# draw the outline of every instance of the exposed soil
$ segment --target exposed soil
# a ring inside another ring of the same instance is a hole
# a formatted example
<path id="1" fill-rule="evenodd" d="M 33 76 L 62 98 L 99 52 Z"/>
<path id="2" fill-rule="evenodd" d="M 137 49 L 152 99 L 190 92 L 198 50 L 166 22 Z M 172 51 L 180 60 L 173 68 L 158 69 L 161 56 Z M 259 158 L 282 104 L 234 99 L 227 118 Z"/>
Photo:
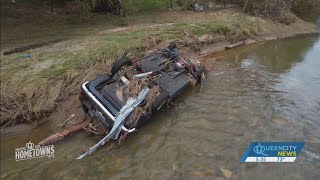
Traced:
<path id="1" fill-rule="evenodd" d="M 294 23 L 290 25 L 285 25 L 277 23 L 264 19 L 265 23 L 268 25 L 263 34 L 259 36 L 253 36 L 249 38 L 243 39 L 233 42 L 228 41 L 226 37 L 221 35 L 217 35 L 207 34 L 197 38 L 191 35 L 187 34 L 185 39 L 177 43 L 180 50 L 184 55 L 194 60 L 198 60 L 206 65 L 206 62 L 203 57 L 208 54 L 224 50 L 228 47 L 230 48 L 237 47 L 237 44 L 241 45 L 250 44 L 260 41 L 276 39 L 277 38 L 283 38 L 299 34 L 312 33 L 320 33 L 313 24 L 305 22 L 299 19 Z M 84 50 L 89 47 L 92 47 L 100 41 L 98 41 L 99 35 L 117 32 L 129 32 L 137 28 L 146 27 L 169 26 L 173 26 L 177 23 L 188 23 L 201 22 L 210 19 L 226 19 L 231 16 L 238 16 L 242 14 L 235 9 L 229 9 L 216 12 L 197 13 L 193 12 L 170 11 L 159 15 L 157 19 L 162 19 L 162 21 L 167 21 L 160 24 L 152 22 L 147 22 L 126 27 L 119 27 L 112 29 L 102 30 L 95 35 L 88 36 L 81 39 L 74 39 L 63 41 L 31 50 L 32 53 L 42 53 L 54 51 L 55 52 L 65 51 L 71 53 L 77 53 Z M 75 118 L 69 121 L 68 120 L 68 125 L 76 124 L 88 118 L 84 114 L 78 98 L 79 88 L 85 78 L 87 80 L 94 78 L 96 74 L 104 73 L 111 67 L 105 68 L 102 66 L 97 65 L 92 67 L 85 71 L 85 77 L 81 76 L 78 74 L 71 74 L 69 80 L 64 82 L 69 84 L 62 84 L 63 82 L 56 82 L 57 84 L 56 88 L 61 88 L 56 95 L 53 91 L 53 99 L 43 119 L 46 121 L 50 120 L 52 129 L 61 130 L 60 126 L 71 114 L 75 114 Z M 30 69 L 22 73 L 22 75 L 26 76 L 31 73 L 35 73 L 40 70 L 60 62 L 57 60 L 49 60 L 47 61 L 38 63 Z M 151 43 L 146 53 L 158 48 L 167 46 L 168 41 L 162 41 Z M 37 101 L 39 97 L 35 96 L 35 101 Z M 45 106 L 48 102 L 39 105 Z M 141 54 L 137 54 L 136 57 L 143 54 L 141 51 Z M 210 69 L 210 65 L 206 68 Z"/>

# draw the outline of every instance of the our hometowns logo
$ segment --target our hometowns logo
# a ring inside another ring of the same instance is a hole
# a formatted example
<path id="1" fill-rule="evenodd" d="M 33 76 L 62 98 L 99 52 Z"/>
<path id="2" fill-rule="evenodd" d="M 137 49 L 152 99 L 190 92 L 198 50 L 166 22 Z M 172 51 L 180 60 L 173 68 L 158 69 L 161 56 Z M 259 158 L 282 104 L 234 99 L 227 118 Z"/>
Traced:
<path id="1" fill-rule="evenodd" d="M 15 160 L 17 161 L 30 159 L 42 157 L 48 157 L 49 159 L 54 158 L 54 146 L 52 145 L 45 146 L 35 145 L 29 141 L 30 142 L 26 143 L 25 147 L 15 149 Z"/>

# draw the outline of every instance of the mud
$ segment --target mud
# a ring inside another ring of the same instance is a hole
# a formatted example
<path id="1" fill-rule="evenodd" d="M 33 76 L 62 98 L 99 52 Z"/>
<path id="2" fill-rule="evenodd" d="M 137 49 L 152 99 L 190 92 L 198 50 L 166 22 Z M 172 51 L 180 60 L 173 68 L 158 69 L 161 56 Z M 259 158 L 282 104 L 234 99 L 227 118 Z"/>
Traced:
<path id="1" fill-rule="evenodd" d="M 58 85 L 50 89 L 46 90 L 50 94 L 45 94 L 41 93 L 41 89 L 33 89 L 36 91 L 30 91 L 21 93 L 17 92 L 13 94 L 25 94 L 26 97 L 20 97 L 20 102 L 12 101 L 7 101 L 16 106 L 14 107 L 22 112 L 4 113 L 1 118 L 1 127 L 27 122 L 37 125 L 39 120 L 42 119 L 51 121 L 54 129 L 59 129 L 58 127 L 68 117 L 72 114 L 76 114 L 76 118 L 72 119 L 73 123 L 81 122 L 84 118 L 78 98 L 79 88 L 82 83 L 93 78 L 97 74 L 105 73 L 109 68 L 111 63 L 106 63 L 93 66 L 88 69 L 81 74 L 70 72 L 63 82 L 47 82 L 50 83 L 57 83 Z M 194 62 L 198 60 L 206 65 L 208 64 L 207 68 L 210 69 L 213 63 L 207 63 L 207 59 L 203 58 L 204 56 L 226 50 L 231 48 L 263 41 L 271 40 L 293 36 L 300 34 L 311 33 L 319 33 L 312 24 L 306 23 L 300 20 L 289 26 L 279 24 L 271 23 L 272 24 L 267 31 L 271 34 L 248 38 L 242 41 L 232 42 L 228 41 L 225 36 L 217 35 L 206 35 L 198 37 L 185 31 L 185 38 L 177 41 L 181 52 L 185 56 L 193 60 Z M 76 53 L 84 48 L 88 47 L 88 44 L 77 42 L 80 40 L 70 41 L 56 43 L 48 47 L 43 47 L 32 50 L 38 52 L 52 51 L 52 47 L 56 47 L 59 49 L 66 49 L 72 53 Z M 205 14 L 197 14 L 185 12 L 181 14 L 172 12 L 172 17 L 176 17 L 176 20 L 180 22 L 190 22 L 189 16 L 194 18 L 199 16 L 199 20 L 205 16 L 222 16 L 218 18 L 226 18 L 231 15 L 237 15 L 237 12 L 230 10 L 219 14 L 213 13 Z M 146 53 L 156 49 L 167 45 L 170 40 L 153 40 L 149 42 L 150 38 L 146 38 L 148 46 Z M 116 28 L 113 32 L 126 31 L 131 31 L 134 27 Z M 88 42 L 90 47 L 97 41 L 93 38 L 86 38 L 85 42 Z M 187 17 L 181 20 L 177 20 L 182 14 Z M 112 29 L 101 33 L 113 33 Z M 143 55 L 143 52 L 139 52 L 136 57 Z M 2 101 L 1 106 L 6 107 Z M 37 102 L 31 107 L 32 102 Z M 45 85 L 40 86 L 45 88 Z M 40 94 L 36 96 L 33 94 Z M 5 98 L 1 97 L 2 100 Z M 47 64 L 42 64 L 46 66 Z"/>
<path id="2" fill-rule="evenodd" d="M 74 159 L 102 138 L 89 136 L 85 133 L 78 133 L 55 145 L 55 158 L 50 160 L 45 158 L 16 162 L 13 156 L 14 148 L 23 147 L 28 140 L 37 143 L 49 135 L 55 133 L 50 130 L 51 123 L 47 123 L 40 128 L 34 129 L 30 139 L 26 132 L 16 136 L 1 136 L 1 178 L 19 179 L 23 176 L 35 179 L 44 178 L 69 179 L 76 178 L 119 179 L 123 178 L 146 179 L 172 179 L 177 178 L 186 179 L 190 178 L 197 179 L 204 177 L 208 179 L 220 179 L 224 178 L 237 179 L 254 179 L 264 173 L 269 173 L 268 179 L 276 179 L 280 177 L 287 177 L 299 179 L 316 179 L 319 175 L 319 102 L 319 83 L 318 58 L 320 41 L 319 36 L 312 37 L 302 36 L 303 37 L 257 43 L 252 45 L 244 46 L 206 56 L 207 63 L 212 62 L 212 70 L 206 74 L 206 80 L 200 85 L 187 91 L 174 102 L 176 105 L 166 109 L 152 117 L 152 121 L 141 128 L 138 132 L 129 135 L 123 143 L 110 149 L 111 143 L 100 149 L 83 162 Z M 251 142 L 256 141 L 304 141 L 307 145 L 298 157 L 293 164 L 264 165 L 244 164 L 243 168 L 239 168 L 239 161 Z M 63 123 L 72 113 L 76 114 L 76 118 L 83 116 L 83 112 L 72 109 L 79 105 L 79 100 L 67 98 L 58 105 L 63 105 L 67 113 L 61 108 L 58 112 Z M 206 59 L 200 59 L 203 63 Z"/>

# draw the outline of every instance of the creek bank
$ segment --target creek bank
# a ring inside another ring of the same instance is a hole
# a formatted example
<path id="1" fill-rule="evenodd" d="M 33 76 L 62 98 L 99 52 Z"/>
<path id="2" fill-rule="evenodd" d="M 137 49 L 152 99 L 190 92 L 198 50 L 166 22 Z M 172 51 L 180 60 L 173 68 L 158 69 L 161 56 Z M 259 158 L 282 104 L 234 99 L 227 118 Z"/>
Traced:
<path id="1" fill-rule="evenodd" d="M 207 46 L 202 48 L 201 52 L 198 54 L 201 56 L 212 54 L 226 50 L 227 50 L 239 47 L 244 45 L 248 45 L 260 42 L 273 40 L 289 38 L 291 37 L 308 35 L 319 34 L 319 32 L 315 31 L 310 31 L 312 32 L 308 32 L 292 33 L 291 35 L 283 36 L 275 37 L 277 36 L 264 36 L 258 37 L 254 39 L 249 38 L 249 39 L 241 41 L 235 43 L 231 43 L 227 41 L 223 41 L 218 43 L 212 44 L 207 45 Z"/>
<path id="2" fill-rule="evenodd" d="M 97 74 L 106 72 L 111 63 L 108 59 L 117 59 L 113 57 L 128 52 L 130 57 L 139 57 L 144 54 L 156 49 L 162 47 L 172 40 L 176 40 L 182 52 L 185 56 L 195 60 L 199 60 L 205 63 L 202 58 L 206 55 L 232 48 L 252 43 L 294 36 L 299 34 L 320 33 L 313 24 L 300 20 L 288 26 L 255 17 L 244 17 L 238 16 L 244 21 L 248 21 L 244 27 L 241 27 L 241 31 L 238 33 L 236 27 L 230 27 L 241 25 L 237 23 L 235 25 L 223 24 L 227 22 L 222 21 L 218 23 L 214 21 L 213 25 L 209 23 L 191 24 L 167 24 L 164 26 L 156 25 L 143 27 L 127 28 L 115 31 L 102 32 L 108 39 L 108 43 L 115 41 L 115 44 L 111 44 L 110 47 L 115 46 L 119 49 L 124 44 L 117 44 L 124 38 L 125 43 L 130 43 L 129 49 L 119 50 L 109 53 L 115 53 L 112 57 L 104 51 L 101 58 L 99 54 L 95 54 L 94 58 L 101 59 L 96 63 L 90 63 L 89 69 L 86 65 L 86 70 L 81 69 L 74 72 L 72 69 L 62 69 L 67 72 L 65 76 L 58 77 L 59 74 L 50 74 L 49 79 L 40 79 L 45 82 L 43 90 L 32 94 L 43 93 L 44 98 L 52 94 L 50 100 L 45 100 L 41 107 L 36 110 L 35 116 L 28 116 L 32 119 L 46 119 L 51 121 L 53 129 L 57 130 L 59 125 L 71 114 L 77 114 L 76 122 L 80 122 L 84 119 L 78 98 L 78 93 L 80 84 L 85 81 L 92 78 Z M 99 37 L 89 38 L 83 42 L 89 42 L 83 47 L 78 47 L 79 43 L 75 45 L 79 40 L 75 41 L 70 40 L 65 42 L 60 42 L 50 46 L 31 50 L 32 57 L 37 56 L 37 53 L 47 53 L 55 52 L 57 47 L 60 52 L 67 53 L 70 49 L 76 55 L 88 47 L 89 51 L 93 49 L 95 50 L 102 47 L 96 45 L 105 43 L 99 40 L 101 33 L 99 33 Z M 254 32 L 251 22 L 257 21 L 261 24 L 262 32 Z M 53 81 L 58 82 L 59 87 L 54 87 L 49 83 Z M 37 102 L 37 96 L 32 95 L 30 101 Z M 51 112 L 43 114 L 42 110 L 49 107 L 46 103 L 50 104 L 49 110 L 45 109 L 45 112 Z M 20 123 L 25 123 L 30 121 L 19 120 Z M 48 68 L 56 67 L 54 63 Z M 6 120 L 0 122 L 8 122 L 11 116 Z M 75 61 L 77 55 L 70 60 Z M 52 93 L 46 94 L 50 89 Z M 231 35 L 237 35 L 236 39 Z M 131 40 L 131 37 L 136 38 Z M 76 51 L 73 47 L 76 46 Z M 16 116 L 23 118 L 22 116 Z"/>

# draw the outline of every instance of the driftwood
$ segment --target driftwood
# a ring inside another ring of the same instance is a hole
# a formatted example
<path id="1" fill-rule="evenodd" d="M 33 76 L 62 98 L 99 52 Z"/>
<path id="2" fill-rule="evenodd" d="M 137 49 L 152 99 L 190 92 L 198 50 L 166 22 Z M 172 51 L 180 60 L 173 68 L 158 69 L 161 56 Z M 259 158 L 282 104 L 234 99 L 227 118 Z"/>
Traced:
<path id="1" fill-rule="evenodd" d="M 51 41 L 42 43 L 38 43 L 25 46 L 12 49 L 12 50 L 5 51 L 4 50 L 3 55 L 7 55 L 11 54 L 25 51 L 31 49 L 37 48 L 48 45 L 50 44 L 59 42 L 61 40 L 55 40 Z"/>
<path id="2" fill-rule="evenodd" d="M 243 41 L 238 43 L 237 43 L 229 45 L 230 46 L 226 46 L 226 49 L 231 49 L 245 44 L 245 42 Z"/>
<path id="3" fill-rule="evenodd" d="M 71 114 L 66 120 L 63 124 L 62 124 L 57 127 L 64 127 L 67 123 L 69 121 L 75 117 L 75 114 Z"/>
<path id="4" fill-rule="evenodd" d="M 46 138 L 37 144 L 44 146 L 42 145 L 46 145 L 53 144 L 63 139 L 67 136 L 68 136 L 73 133 L 81 130 L 85 127 L 87 126 L 90 121 L 91 120 L 87 120 L 83 122 L 69 127 L 60 132 L 54 134 Z"/>

